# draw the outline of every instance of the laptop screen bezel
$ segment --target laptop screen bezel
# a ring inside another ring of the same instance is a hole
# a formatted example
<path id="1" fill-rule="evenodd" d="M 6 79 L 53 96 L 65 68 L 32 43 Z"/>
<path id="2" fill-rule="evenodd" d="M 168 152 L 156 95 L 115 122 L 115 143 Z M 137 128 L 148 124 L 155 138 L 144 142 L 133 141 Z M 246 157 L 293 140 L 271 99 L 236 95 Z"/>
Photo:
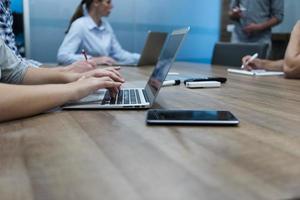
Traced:
<path id="1" fill-rule="evenodd" d="M 170 60 L 169 68 L 163 79 L 164 81 L 169 71 L 173 64 L 181 47 L 186 36 L 190 29 L 190 27 L 187 27 L 187 28 L 176 30 L 171 33 L 161 53 L 158 61 L 150 77 L 149 78 L 147 83 L 144 89 L 150 104 L 151 107 L 155 101 L 156 97 L 157 97 L 162 86 L 162 83 L 160 84 L 155 93 L 152 92 L 150 84 L 150 81 L 153 77 L 155 70 L 157 70 L 158 66 L 159 65 L 165 50 L 168 44 L 171 40 L 171 36 L 172 37 L 179 35 L 183 35 L 183 36 L 171 61 Z M 167 64 L 166 66 L 163 67 L 167 67 Z"/>

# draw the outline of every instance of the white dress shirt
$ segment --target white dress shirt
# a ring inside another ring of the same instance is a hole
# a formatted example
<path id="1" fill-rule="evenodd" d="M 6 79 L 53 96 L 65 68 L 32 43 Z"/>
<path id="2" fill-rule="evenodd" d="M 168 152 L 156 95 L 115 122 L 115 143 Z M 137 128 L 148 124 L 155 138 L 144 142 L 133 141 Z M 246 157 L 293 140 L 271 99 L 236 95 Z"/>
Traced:
<path id="1" fill-rule="evenodd" d="M 80 18 L 73 22 L 71 26 L 69 31 L 65 37 L 63 42 L 59 48 L 57 58 L 59 63 L 65 65 L 70 64 L 76 61 L 85 59 L 81 53 L 83 48 L 85 50 L 89 58 L 93 57 L 106 56 L 112 57 L 114 59 L 120 64 L 133 64 L 138 62 L 140 55 L 135 53 L 131 53 L 123 49 L 117 40 L 113 30 L 110 25 L 105 19 L 101 19 L 102 21 L 101 27 L 97 25 L 89 15 L 87 15 Z"/>

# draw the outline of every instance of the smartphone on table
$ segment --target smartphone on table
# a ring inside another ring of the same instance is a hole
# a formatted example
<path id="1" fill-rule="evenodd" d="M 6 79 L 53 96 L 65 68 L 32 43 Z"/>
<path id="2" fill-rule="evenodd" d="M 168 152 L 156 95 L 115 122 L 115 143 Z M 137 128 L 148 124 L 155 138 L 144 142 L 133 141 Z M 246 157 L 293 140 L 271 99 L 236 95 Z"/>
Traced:
<path id="1" fill-rule="evenodd" d="M 189 124 L 194 125 L 231 125 L 235 126 L 239 124 L 239 120 L 229 111 L 214 111 L 192 110 L 172 110 L 156 109 L 152 109 L 147 112 L 146 123 L 150 125 L 161 124 L 185 125 Z"/>

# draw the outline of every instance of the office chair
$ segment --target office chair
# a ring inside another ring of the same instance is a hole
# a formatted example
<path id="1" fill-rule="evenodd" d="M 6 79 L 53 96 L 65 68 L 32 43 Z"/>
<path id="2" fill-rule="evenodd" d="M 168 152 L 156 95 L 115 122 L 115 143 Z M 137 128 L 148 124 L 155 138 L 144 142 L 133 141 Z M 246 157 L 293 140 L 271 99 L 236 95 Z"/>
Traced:
<path id="1" fill-rule="evenodd" d="M 230 43 L 220 42 L 215 45 L 213 53 L 212 64 L 215 65 L 219 65 L 235 67 L 240 67 L 242 63 L 242 58 L 246 55 L 252 55 L 256 53 L 260 54 L 259 55 L 258 57 L 262 59 L 265 59 L 267 54 L 268 44 L 262 43 L 263 44 L 257 43 Z"/>

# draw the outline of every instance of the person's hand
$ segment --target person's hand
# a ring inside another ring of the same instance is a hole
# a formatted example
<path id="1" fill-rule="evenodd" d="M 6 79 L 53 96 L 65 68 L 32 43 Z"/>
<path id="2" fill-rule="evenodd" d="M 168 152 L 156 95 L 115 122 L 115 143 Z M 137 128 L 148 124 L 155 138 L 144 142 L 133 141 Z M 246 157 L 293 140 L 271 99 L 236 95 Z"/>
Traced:
<path id="1" fill-rule="evenodd" d="M 73 101 L 75 101 L 85 97 L 100 89 L 104 89 L 105 88 L 109 90 L 112 97 L 115 96 L 118 92 L 122 84 L 121 82 L 117 82 L 113 80 L 109 77 L 100 77 L 102 78 L 90 77 L 82 76 L 78 81 L 71 83 L 70 84 L 72 91 L 75 92 L 74 96 L 72 100 Z"/>
<path id="2" fill-rule="evenodd" d="M 264 64 L 262 60 L 257 58 L 250 62 L 248 61 L 252 58 L 250 57 L 252 56 L 248 55 L 244 57 L 243 56 L 242 61 L 244 66 L 244 70 L 248 70 L 249 71 L 257 69 L 265 69 Z"/>
<path id="3" fill-rule="evenodd" d="M 250 23 L 252 24 L 249 24 L 243 28 L 243 31 L 247 34 L 249 35 L 254 33 L 257 32 L 262 31 L 264 29 L 262 25 L 260 24 Z"/>
<path id="4" fill-rule="evenodd" d="M 109 68 L 100 69 L 96 69 L 82 74 L 82 76 L 91 77 L 108 77 L 117 82 L 119 82 L 124 83 L 125 81 L 123 77 L 121 75 L 119 71 L 120 69 L 120 67 L 107 67 Z"/>
<path id="5" fill-rule="evenodd" d="M 67 71 L 79 73 L 81 73 L 93 70 L 95 69 L 97 65 L 96 62 L 95 62 L 91 60 L 86 60 L 88 61 L 79 61 L 75 62 L 72 64 L 65 67 Z"/>
<path id="6" fill-rule="evenodd" d="M 110 57 L 104 56 L 100 57 L 96 57 L 91 59 L 93 61 L 98 65 L 107 65 L 109 66 L 118 64 L 117 63 L 117 61 Z"/>
<path id="7" fill-rule="evenodd" d="M 242 18 L 242 12 L 240 8 L 238 7 L 234 7 L 230 12 L 229 10 L 229 15 L 232 20 L 240 20 L 238 19 Z"/>
<path id="8" fill-rule="evenodd" d="M 100 77 L 107 76 L 111 78 L 112 80 L 123 83 L 125 82 L 124 78 L 121 75 L 119 71 L 122 68 L 120 67 L 107 67 L 103 69 L 98 69 L 91 72 L 86 75 L 89 75 L 95 77 Z M 117 88 L 112 88 L 110 89 L 110 93 L 111 97 L 115 97 L 118 92 L 119 92 L 120 88 L 119 87 Z"/>
<path id="9" fill-rule="evenodd" d="M 102 69 L 112 72 L 116 74 L 120 77 L 121 77 L 121 75 L 119 71 L 120 71 L 121 67 L 104 67 L 106 68 L 102 68 Z"/>
<path id="10" fill-rule="evenodd" d="M 94 77 L 99 78 L 104 77 L 108 77 L 117 82 L 119 82 L 124 83 L 125 81 L 123 77 L 121 75 L 119 71 L 120 69 L 120 67 L 109 67 L 101 69 L 99 68 L 86 72 L 82 73 L 74 72 L 66 71 L 68 72 L 63 72 L 64 81 L 65 83 L 69 83 L 77 81 L 82 77 Z"/>

